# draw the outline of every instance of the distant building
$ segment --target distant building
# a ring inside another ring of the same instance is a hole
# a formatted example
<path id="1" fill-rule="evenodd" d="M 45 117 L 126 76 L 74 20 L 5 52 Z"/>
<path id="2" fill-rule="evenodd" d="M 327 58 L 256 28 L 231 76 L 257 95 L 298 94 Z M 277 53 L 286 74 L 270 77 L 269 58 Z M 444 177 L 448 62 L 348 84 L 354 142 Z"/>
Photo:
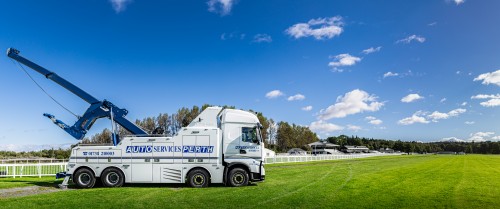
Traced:
<path id="1" fill-rule="evenodd" d="M 266 157 L 274 157 L 276 155 L 274 151 L 266 148 L 264 148 L 263 152 L 263 156 Z"/>
<path id="2" fill-rule="evenodd" d="M 312 150 L 312 154 L 333 154 L 338 152 L 335 148 L 340 146 L 338 145 L 324 141 L 317 141 L 319 142 L 315 142 L 308 144 L 311 148 Z"/>
<path id="3" fill-rule="evenodd" d="M 381 148 L 380 147 L 379 152 L 384 153 L 394 153 L 394 150 L 390 148 Z"/>
<path id="4" fill-rule="evenodd" d="M 345 146 L 342 150 L 343 152 L 348 153 L 368 153 L 370 149 L 365 146 Z"/>
<path id="5" fill-rule="evenodd" d="M 307 152 L 299 148 L 294 148 L 290 149 L 287 153 L 290 155 L 307 155 Z"/>

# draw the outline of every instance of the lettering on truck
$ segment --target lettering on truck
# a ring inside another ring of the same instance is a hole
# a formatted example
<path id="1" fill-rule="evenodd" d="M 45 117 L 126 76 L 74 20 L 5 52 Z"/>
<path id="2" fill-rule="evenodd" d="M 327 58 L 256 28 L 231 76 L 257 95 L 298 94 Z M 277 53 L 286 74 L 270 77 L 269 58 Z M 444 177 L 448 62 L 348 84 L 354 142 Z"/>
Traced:
<path id="1" fill-rule="evenodd" d="M 213 153 L 214 147 L 215 146 L 157 146 L 146 145 L 142 146 L 127 146 L 126 149 L 126 153 L 143 153 L 162 152 L 172 152 L 193 153 Z"/>

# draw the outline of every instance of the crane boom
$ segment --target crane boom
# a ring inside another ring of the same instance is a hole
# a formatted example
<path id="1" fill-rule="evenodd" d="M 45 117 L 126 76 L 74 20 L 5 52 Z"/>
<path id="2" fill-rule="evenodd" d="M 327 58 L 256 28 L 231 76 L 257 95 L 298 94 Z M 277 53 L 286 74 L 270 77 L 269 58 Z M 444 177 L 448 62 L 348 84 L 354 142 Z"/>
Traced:
<path id="1" fill-rule="evenodd" d="M 78 118 L 77 122 L 73 126 L 69 126 L 54 117 L 53 115 L 44 113 L 44 115 L 53 121 L 57 125 L 75 138 L 81 140 L 97 119 L 106 117 L 112 120 L 131 133 L 135 135 L 146 135 L 148 133 L 124 117 L 129 113 L 126 109 L 119 108 L 110 102 L 106 100 L 101 101 L 97 99 L 83 90 L 58 75 L 35 63 L 19 55 L 20 51 L 10 47 L 7 51 L 7 56 L 32 69 L 58 84 L 90 104 L 90 106 L 82 116 Z M 118 139 L 113 136 L 113 142 L 115 146 L 118 142 Z"/>

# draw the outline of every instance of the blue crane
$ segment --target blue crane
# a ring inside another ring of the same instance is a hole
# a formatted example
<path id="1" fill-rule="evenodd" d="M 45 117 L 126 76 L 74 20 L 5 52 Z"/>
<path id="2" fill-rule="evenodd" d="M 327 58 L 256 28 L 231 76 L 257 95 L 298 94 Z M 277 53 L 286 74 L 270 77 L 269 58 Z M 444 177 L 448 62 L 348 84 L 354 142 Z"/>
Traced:
<path id="1" fill-rule="evenodd" d="M 32 69 L 65 88 L 85 101 L 90 104 L 90 106 L 83 115 L 78 117 L 78 119 L 72 127 L 57 119 L 53 115 L 45 113 L 44 115 L 50 119 L 58 126 L 75 138 L 79 140 L 83 139 L 88 130 L 90 129 L 97 119 L 103 118 L 107 118 L 118 124 L 132 134 L 137 135 L 147 135 L 148 133 L 124 117 L 129 113 L 126 109 L 119 108 L 112 103 L 106 100 L 101 101 L 86 92 L 58 75 L 19 55 L 20 51 L 10 47 L 7 51 L 7 56 Z M 116 145 L 120 142 L 118 138 L 113 132 L 113 144 Z"/>

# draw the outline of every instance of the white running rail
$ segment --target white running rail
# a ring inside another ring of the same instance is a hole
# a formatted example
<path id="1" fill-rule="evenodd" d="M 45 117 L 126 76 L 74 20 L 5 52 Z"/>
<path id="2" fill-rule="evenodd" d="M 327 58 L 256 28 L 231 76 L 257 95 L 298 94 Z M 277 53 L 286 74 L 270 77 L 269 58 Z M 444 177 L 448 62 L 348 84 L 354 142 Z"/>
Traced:
<path id="1" fill-rule="evenodd" d="M 32 177 L 53 176 L 57 173 L 61 172 L 66 171 L 67 162 L 38 162 L 18 163 L 0 164 L 0 177 Z M 402 155 L 396 153 L 392 154 L 376 153 L 371 153 L 367 154 L 355 154 L 317 155 L 277 155 L 273 157 L 265 157 L 265 164 L 285 163 L 302 162 L 319 161 L 330 160 L 336 160 L 351 159 L 372 157 L 379 156 L 398 155 Z"/>

